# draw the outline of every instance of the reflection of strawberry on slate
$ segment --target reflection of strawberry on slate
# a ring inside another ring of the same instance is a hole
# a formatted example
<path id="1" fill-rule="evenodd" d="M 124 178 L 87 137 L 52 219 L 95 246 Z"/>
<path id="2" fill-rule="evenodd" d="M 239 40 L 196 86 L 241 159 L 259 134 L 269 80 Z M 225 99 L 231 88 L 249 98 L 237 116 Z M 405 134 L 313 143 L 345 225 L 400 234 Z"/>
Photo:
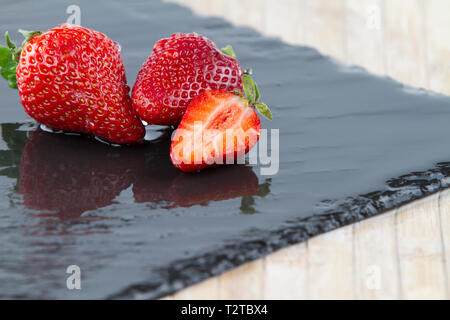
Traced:
<path id="1" fill-rule="evenodd" d="M 158 143 L 153 143 L 152 148 L 153 152 L 146 152 L 145 165 L 137 176 L 133 188 L 134 200 L 139 203 L 147 202 L 155 204 L 162 203 L 164 207 L 171 208 L 180 206 L 185 207 L 196 205 L 207 205 L 209 201 L 216 201 L 248 196 L 257 195 L 260 188 L 257 177 L 251 168 L 246 166 L 231 166 L 227 168 L 216 168 L 205 172 L 201 172 L 196 175 L 182 173 L 173 166 L 170 161 L 168 151 L 170 147 L 170 132 L 166 133 L 164 138 L 159 139 Z"/>
<path id="2" fill-rule="evenodd" d="M 211 201 L 217 201 L 231 199 L 240 197 L 257 195 L 260 188 L 257 177 L 250 167 L 242 166 L 235 166 L 228 168 L 221 168 L 213 169 L 197 175 L 192 175 L 181 173 L 169 164 L 167 167 L 147 167 L 145 173 L 139 176 L 133 187 L 133 191 L 136 202 L 165 203 L 164 207 L 168 208 L 179 207 L 187 207 L 195 205 L 206 205 Z"/>
<path id="3" fill-rule="evenodd" d="M 38 130 L 33 132 L 23 151 L 20 166 L 19 193 L 23 195 L 23 203 L 27 208 L 57 213 L 60 218 L 64 219 L 79 217 L 84 211 L 92 210 L 112 204 L 115 197 L 123 190 L 129 187 L 132 183 L 138 167 L 142 165 L 134 148 L 115 148 L 80 137 L 51 134 Z"/>
<path id="4" fill-rule="evenodd" d="M 176 178 L 172 184 L 170 191 L 172 197 L 173 205 L 176 206 L 188 207 L 194 205 L 207 205 L 209 201 L 220 201 L 240 197 L 257 195 L 260 188 L 257 177 L 250 167 L 239 165 L 228 168 L 217 168 L 213 169 L 208 172 L 202 172 L 197 175 L 181 174 Z"/>
<path id="5" fill-rule="evenodd" d="M 61 219 L 74 219 L 87 211 L 101 208 L 113 204 L 116 197 L 131 185 L 135 202 L 159 205 L 166 208 L 185 207 L 196 205 L 206 205 L 210 202 L 257 195 L 261 187 L 255 174 L 250 167 L 240 165 L 227 168 L 217 168 L 194 175 L 182 173 L 171 164 L 168 153 L 170 146 L 170 129 L 157 140 L 132 147 L 112 147 L 81 136 L 69 136 L 61 134 L 51 134 L 38 129 L 32 133 L 23 150 L 20 163 L 19 192 L 23 197 L 23 205 L 27 208 L 54 215 Z"/>
<path id="6" fill-rule="evenodd" d="M 164 202 L 170 201 L 169 189 L 173 181 L 180 173 L 171 163 L 169 158 L 170 140 L 171 131 L 167 130 L 159 140 L 155 143 L 152 143 L 145 155 L 145 164 L 140 169 L 133 186 L 134 202 L 141 203 L 148 202 L 156 204 Z"/>
<path id="7" fill-rule="evenodd" d="M 0 176 L 6 176 L 12 179 L 18 179 L 19 173 L 19 166 L 21 159 L 21 153 L 23 148 L 28 140 L 26 131 L 20 131 L 18 130 L 21 124 L 17 123 L 7 123 L 3 124 L 0 124 L 0 130 L 1 136 L 7 147 L 7 150 L 0 150 Z M 16 185 L 14 189 L 18 189 Z"/>

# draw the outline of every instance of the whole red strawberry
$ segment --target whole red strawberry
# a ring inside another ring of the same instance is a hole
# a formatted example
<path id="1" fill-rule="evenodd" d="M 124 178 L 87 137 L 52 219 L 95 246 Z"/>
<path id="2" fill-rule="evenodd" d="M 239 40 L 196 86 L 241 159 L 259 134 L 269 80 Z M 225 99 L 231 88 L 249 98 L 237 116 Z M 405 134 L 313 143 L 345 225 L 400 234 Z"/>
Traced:
<path id="1" fill-rule="evenodd" d="M 6 35 L 8 48 L 2 47 L 0 50 L 2 75 L 8 80 L 11 87 L 15 87 L 15 74 L 22 104 L 27 114 L 40 123 L 52 129 L 91 134 L 112 143 L 125 144 L 139 143 L 145 135 L 145 129 L 132 108 L 124 67 L 119 50 L 114 42 L 102 33 L 77 26 L 61 25 L 43 33 L 21 31 L 26 38 L 21 48 L 16 48 Z M 9 48 L 10 52 L 9 60 L 7 52 Z"/>
<path id="2" fill-rule="evenodd" d="M 178 125 L 190 101 L 201 92 L 205 90 L 216 89 L 231 91 L 242 88 L 241 76 L 242 70 L 230 46 L 222 51 L 210 40 L 200 35 L 177 33 L 168 38 L 160 40 L 155 44 L 152 52 L 141 68 L 132 92 L 133 105 L 140 118 L 150 124 L 169 125 Z"/>

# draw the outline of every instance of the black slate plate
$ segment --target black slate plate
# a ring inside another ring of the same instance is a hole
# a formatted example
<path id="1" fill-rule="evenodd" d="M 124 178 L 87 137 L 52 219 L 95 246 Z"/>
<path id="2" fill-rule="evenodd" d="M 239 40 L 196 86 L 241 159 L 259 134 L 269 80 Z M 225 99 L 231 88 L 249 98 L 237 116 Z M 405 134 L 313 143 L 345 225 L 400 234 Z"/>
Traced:
<path id="1" fill-rule="evenodd" d="M 0 298 L 154 298 L 171 292 L 287 245 L 379 213 L 447 187 L 450 165 L 450 149 L 446 140 L 450 135 L 450 98 L 406 87 L 389 79 L 373 76 L 358 68 L 339 65 L 310 48 L 287 45 L 275 39 L 265 37 L 248 28 L 237 28 L 218 18 L 200 18 L 180 6 L 157 2 L 81 1 L 82 25 L 104 32 L 122 45 L 122 53 L 131 86 L 141 64 L 149 54 L 154 42 L 175 32 L 196 32 L 208 36 L 220 46 L 232 44 L 242 65 L 253 68 L 265 102 L 272 107 L 274 121 L 262 121 L 263 127 L 280 131 L 279 172 L 272 176 L 261 176 L 259 166 L 241 166 L 212 169 L 197 175 L 182 174 L 171 166 L 168 157 L 170 131 L 153 127 L 149 133 L 156 139 L 139 147 L 129 148 L 110 147 L 90 138 L 47 133 L 39 130 L 24 113 L 18 101 L 17 93 L 1 83 L 0 202 Z M 66 7 L 75 1 L 7 1 L 1 11 L 2 30 L 47 28 L 66 21 Z M 82 290 L 66 290 L 66 267 L 73 264 L 79 265 L 82 271 Z"/>

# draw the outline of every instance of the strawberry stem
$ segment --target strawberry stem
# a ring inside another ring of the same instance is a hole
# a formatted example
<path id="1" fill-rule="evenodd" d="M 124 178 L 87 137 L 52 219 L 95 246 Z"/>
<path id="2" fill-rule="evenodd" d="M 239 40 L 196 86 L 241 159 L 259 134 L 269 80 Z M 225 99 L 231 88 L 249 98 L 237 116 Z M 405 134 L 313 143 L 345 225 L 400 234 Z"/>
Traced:
<path id="1" fill-rule="evenodd" d="M 272 115 L 270 110 L 267 105 L 263 103 L 258 101 L 260 97 L 260 93 L 257 85 L 249 75 L 245 74 L 242 77 L 242 81 L 245 97 L 249 102 L 249 106 L 254 106 L 258 111 L 261 114 L 270 120 L 272 120 Z"/>
<path id="2" fill-rule="evenodd" d="M 253 74 L 253 70 L 250 68 L 248 68 L 244 70 L 243 73 L 245 75 L 249 75 L 249 76 Z"/>
<path id="3" fill-rule="evenodd" d="M 5 33 L 5 40 L 8 47 L 11 51 L 15 50 L 16 48 L 15 44 L 10 40 L 9 35 L 7 30 Z"/>
<path id="4" fill-rule="evenodd" d="M 248 101 L 249 106 L 255 107 L 258 111 L 262 115 L 272 121 L 272 115 L 270 110 L 267 105 L 263 103 L 258 101 L 260 97 L 260 93 L 257 85 L 250 76 L 253 72 L 252 68 L 248 68 L 243 71 L 242 79 L 242 83 L 245 97 Z M 221 49 L 222 53 L 236 59 L 236 55 L 232 47 L 229 45 Z M 239 90 L 235 90 L 232 92 L 243 98 L 243 93 Z"/>
<path id="5" fill-rule="evenodd" d="M 221 52 L 233 58 L 237 58 L 236 57 L 235 53 L 231 45 L 229 45 L 221 49 Z"/>

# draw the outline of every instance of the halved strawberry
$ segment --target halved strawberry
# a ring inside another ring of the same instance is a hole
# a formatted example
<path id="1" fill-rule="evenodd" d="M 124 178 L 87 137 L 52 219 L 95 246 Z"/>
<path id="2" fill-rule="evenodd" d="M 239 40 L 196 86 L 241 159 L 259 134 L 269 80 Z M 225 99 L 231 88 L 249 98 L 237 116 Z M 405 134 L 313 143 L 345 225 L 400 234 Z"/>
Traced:
<path id="1" fill-rule="evenodd" d="M 260 121 L 253 107 L 254 106 L 264 115 L 271 119 L 270 111 L 264 103 L 256 102 L 260 96 L 257 87 L 249 77 L 244 75 L 242 79 L 245 95 L 237 94 L 222 90 L 214 90 L 204 91 L 191 101 L 173 138 L 170 155 L 172 163 L 178 168 L 186 172 L 190 172 L 217 165 L 234 163 L 239 158 L 243 157 L 258 141 L 261 130 Z"/>

